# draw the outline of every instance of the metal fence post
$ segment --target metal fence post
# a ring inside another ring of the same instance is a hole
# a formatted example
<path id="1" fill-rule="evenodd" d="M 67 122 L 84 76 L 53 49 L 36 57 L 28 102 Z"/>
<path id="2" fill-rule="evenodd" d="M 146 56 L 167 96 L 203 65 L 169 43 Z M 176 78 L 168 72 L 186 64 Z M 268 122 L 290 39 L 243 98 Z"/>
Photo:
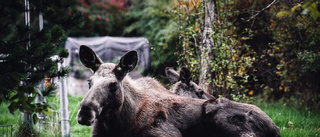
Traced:
<path id="1" fill-rule="evenodd" d="M 61 119 L 61 127 L 62 137 L 70 137 L 70 122 L 69 118 L 68 103 L 68 93 L 66 89 L 66 79 L 64 77 L 60 77 L 60 87 L 59 85 L 60 93 L 60 103 Z M 62 67 L 62 64 L 59 64 L 60 68 Z"/>

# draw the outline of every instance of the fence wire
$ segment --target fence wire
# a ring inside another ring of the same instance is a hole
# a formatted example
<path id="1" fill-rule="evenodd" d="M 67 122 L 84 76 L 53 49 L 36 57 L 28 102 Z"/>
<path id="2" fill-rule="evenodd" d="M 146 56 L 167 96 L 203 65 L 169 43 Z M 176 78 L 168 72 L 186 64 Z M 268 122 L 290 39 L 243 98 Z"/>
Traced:
<path id="1" fill-rule="evenodd" d="M 0 131 L 1 137 L 12 137 L 12 125 L 0 125 Z"/>

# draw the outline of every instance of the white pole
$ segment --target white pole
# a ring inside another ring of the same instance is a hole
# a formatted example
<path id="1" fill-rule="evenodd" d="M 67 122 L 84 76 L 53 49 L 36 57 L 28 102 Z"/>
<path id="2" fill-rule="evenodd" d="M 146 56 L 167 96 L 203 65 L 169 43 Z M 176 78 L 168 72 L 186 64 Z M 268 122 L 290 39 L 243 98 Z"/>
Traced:
<path id="1" fill-rule="evenodd" d="M 68 103 L 68 96 L 66 88 L 66 79 L 64 77 L 60 77 L 60 87 L 59 85 L 60 93 L 60 103 L 61 119 L 61 127 L 62 137 L 70 137 L 70 122 L 69 118 Z M 60 68 L 64 65 L 59 63 L 59 68 Z"/>

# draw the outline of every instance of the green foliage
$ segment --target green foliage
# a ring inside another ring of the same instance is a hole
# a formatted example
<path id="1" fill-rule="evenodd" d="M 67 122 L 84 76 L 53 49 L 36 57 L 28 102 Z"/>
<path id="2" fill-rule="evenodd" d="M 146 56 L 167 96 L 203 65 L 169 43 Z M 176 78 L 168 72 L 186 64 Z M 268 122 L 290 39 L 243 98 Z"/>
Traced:
<path id="1" fill-rule="evenodd" d="M 83 97 L 76 97 L 68 95 L 69 102 L 70 114 L 70 122 L 71 130 L 72 128 L 70 135 L 76 137 L 84 137 L 91 136 L 91 133 L 92 127 L 90 127 L 78 124 L 77 120 L 76 118 L 79 106 L 81 101 L 82 101 Z"/>
<path id="2" fill-rule="evenodd" d="M 270 53 L 272 57 L 279 61 L 275 70 L 280 82 L 278 89 L 273 90 L 278 90 L 284 95 L 288 97 L 295 96 L 299 102 L 310 107 L 319 107 L 320 93 L 319 91 L 320 87 L 318 83 L 320 79 L 318 77 L 320 70 L 320 41 L 319 37 L 320 33 L 319 21 L 320 19 L 319 5 L 318 1 L 311 0 L 303 4 L 299 3 L 295 3 L 294 6 L 288 8 L 287 5 L 279 5 L 288 10 L 277 9 L 277 18 L 274 18 L 274 24 L 277 24 L 276 27 L 268 28 L 275 33 L 273 33 L 275 42 L 269 44 L 270 48 Z M 281 16 L 282 12 L 287 14 L 285 16 Z"/>
<path id="3" fill-rule="evenodd" d="M 0 111 L 0 125 L 13 125 L 13 128 L 17 128 L 17 126 L 14 126 L 19 124 L 19 121 L 17 119 L 21 117 L 21 115 L 20 111 L 16 110 L 18 111 L 13 112 L 13 114 L 9 112 L 9 110 L 7 109 L 9 105 L 8 103 L 4 103 L 0 104 L 0 109 L 3 111 Z M 0 133 L 3 133 L 3 131 L 1 127 L 0 129 Z"/>
<path id="4" fill-rule="evenodd" d="M 197 80 L 200 75 L 207 75 L 207 83 L 213 87 L 210 92 L 215 96 L 224 96 L 239 101 L 240 98 L 246 98 L 245 93 L 249 94 L 244 85 L 248 82 L 249 75 L 252 70 L 252 65 L 255 60 L 255 53 L 248 44 L 241 43 L 241 39 L 247 39 L 247 35 L 243 36 L 234 34 L 234 28 L 232 16 L 235 11 L 231 12 L 231 9 L 228 8 L 231 1 L 226 0 L 215 4 L 216 11 L 214 9 L 215 16 L 213 23 L 212 31 L 207 39 L 212 39 L 211 48 L 207 47 L 206 48 L 199 30 L 205 29 L 204 23 L 206 14 L 204 11 L 206 5 L 206 1 L 197 2 L 193 1 L 184 3 L 180 1 L 180 6 L 177 12 L 179 13 L 180 43 L 183 49 L 180 53 L 180 59 L 179 64 L 188 66 L 194 74 L 193 79 Z M 200 64 L 202 58 L 208 66 L 209 73 L 200 72 L 201 64 Z"/>
<path id="5" fill-rule="evenodd" d="M 301 52 L 298 52 L 297 55 L 298 61 L 303 62 L 302 68 L 302 72 L 308 72 L 306 71 L 316 72 L 320 70 L 320 54 L 315 52 L 316 51 L 305 50 Z"/>
<path id="6" fill-rule="evenodd" d="M 241 11 L 233 13 L 235 31 L 232 33 L 241 36 L 247 36 L 247 38 L 242 39 L 241 43 L 248 44 L 254 51 L 256 55 L 255 61 L 253 61 L 253 67 L 248 78 L 248 84 L 243 85 L 255 94 L 263 94 L 266 98 L 278 100 L 282 98 L 290 98 L 294 96 L 300 104 L 310 107 L 319 107 L 319 86 L 318 82 L 319 68 L 319 34 L 320 30 L 319 25 L 319 3 L 315 0 L 306 1 L 306 3 L 281 1 L 270 6 L 270 8 L 264 8 L 271 2 L 267 0 L 261 1 L 251 1 L 239 0 L 234 3 L 232 7 Z M 256 13 L 250 11 L 260 11 Z"/>
<path id="7" fill-rule="evenodd" d="M 13 134 L 18 137 L 39 137 L 39 133 L 34 130 L 33 125 L 28 124 L 30 123 L 24 122 L 20 122 L 20 123 L 17 130 L 15 130 L 15 132 Z"/>
<path id="8" fill-rule="evenodd" d="M 37 118 L 35 113 L 40 112 L 47 114 L 51 114 L 50 108 L 55 108 L 55 106 L 50 103 L 38 104 L 33 103 L 36 95 L 45 96 L 51 95 L 56 88 L 53 84 L 47 88 L 40 88 L 39 84 L 44 82 L 45 77 L 54 78 L 64 76 L 68 73 L 68 68 L 63 68 L 58 71 L 58 63 L 62 63 L 64 58 L 68 56 L 68 52 L 60 46 L 65 40 L 68 33 L 67 29 L 73 26 L 77 20 L 78 16 L 74 14 L 67 16 L 69 14 L 61 8 L 67 8 L 75 1 L 65 1 L 30 1 L 31 17 L 30 27 L 27 27 L 24 22 L 24 3 L 20 1 L 4 1 L 0 2 L 1 8 L 1 19 L 0 28 L 3 28 L 0 34 L 1 38 L 0 45 L 0 95 L 0 104 L 5 103 L 10 103 L 8 108 L 11 113 L 18 110 L 32 115 L 36 124 Z M 38 25 L 38 18 L 40 11 L 44 17 L 44 28 L 40 32 Z M 59 56 L 55 59 L 51 59 L 51 57 L 56 55 Z"/>
<path id="9" fill-rule="evenodd" d="M 8 109 L 7 109 L 10 104 L 8 103 L 2 103 L 0 106 L 0 116 L 0 125 L 12 125 L 12 135 L 14 137 L 28 136 L 39 137 L 57 137 L 61 136 L 61 134 L 59 128 L 60 127 L 59 123 L 59 119 L 56 112 L 52 115 L 47 115 L 47 119 L 45 121 L 41 121 L 34 125 L 30 128 L 31 126 L 28 125 L 20 120 L 21 116 L 21 112 L 18 110 L 14 111 L 13 115 L 10 113 Z M 55 95 L 57 96 L 47 97 L 48 102 L 52 102 L 56 104 L 59 104 L 59 95 Z M 11 130 L 9 129 L 4 128 L 0 128 L 0 134 L 6 136 L 2 133 L 4 133 L 8 132 L 10 136 Z M 42 129 L 37 127 L 42 126 Z M 48 123 L 43 123 L 46 122 Z M 43 125 L 38 125 L 41 124 Z"/>
<path id="10" fill-rule="evenodd" d="M 71 31 L 69 36 L 76 37 L 81 37 L 86 36 L 84 37 L 95 36 L 123 36 L 123 31 L 126 26 L 126 19 L 125 14 L 130 2 L 127 0 L 98 0 L 100 1 L 92 0 L 80 0 L 75 4 L 70 7 L 74 7 L 74 9 L 70 9 L 69 12 L 70 14 L 80 12 L 82 13 L 81 20 L 78 24 L 78 28 Z"/>
<path id="11" fill-rule="evenodd" d="M 285 11 L 287 10 L 279 11 L 277 16 L 281 21 L 286 20 L 290 22 L 289 24 L 280 24 L 279 28 L 275 29 L 282 29 L 282 32 L 289 35 L 278 34 L 277 37 L 282 39 L 286 39 L 289 41 L 285 43 L 283 42 L 278 42 L 286 48 L 293 53 L 290 54 L 295 54 L 297 60 L 302 66 L 302 71 L 305 72 L 309 71 L 316 72 L 320 70 L 319 66 L 320 58 L 319 52 L 319 47 L 320 39 L 317 37 L 320 33 L 320 29 L 318 20 L 320 19 L 320 13 L 316 6 L 320 6 L 317 1 L 309 1 L 302 5 L 298 4 L 292 7 L 291 10 Z M 285 12 L 287 16 L 280 16 L 278 15 Z M 299 32 L 295 34 L 289 33 L 293 31 Z M 294 43 L 293 39 L 297 40 Z M 294 45 L 297 46 L 290 47 Z"/>
<path id="12" fill-rule="evenodd" d="M 176 61 L 178 57 L 174 54 L 177 47 L 173 46 L 178 42 L 178 36 L 177 25 L 171 12 L 174 7 L 174 0 L 156 1 L 158 0 L 146 0 L 130 1 L 122 0 L 108 1 L 110 0 L 95 1 L 83 0 L 76 6 L 75 10 L 70 10 L 71 13 L 78 11 L 83 12 L 82 20 L 79 24 L 79 28 L 72 30 L 68 35 L 73 37 L 86 36 L 84 37 L 93 36 L 114 36 L 137 37 L 144 37 L 148 39 L 151 46 L 151 63 L 152 69 L 147 70 L 150 74 L 157 77 L 161 80 L 163 80 L 164 71 L 165 67 L 177 66 Z"/>
<path id="13" fill-rule="evenodd" d="M 152 67 L 151 71 L 152 75 L 158 76 L 161 81 L 163 78 L 159 77 L 159 74 L 164 76 L 164 71 L 165 67 L 169 67 L 176 66 L 176 62 L 177 58 L 175 55 L 175 50 L 178 48 L 174 46 L 178 39 L 178 34 L 177 25 L 174 19 L 175 17 L 173 13 L 171 12 L 175 4 L 173 0 L 158 1 L 156 0 L 142 0 L 133 2 L 130 8 L 128 10 L 130 11 L 126 14 L 126 18 L 129 25 L 125 28 L 124 33 L 125 36 L 142 36 L 147 38 L 151 46 L 151 63 Z"/>

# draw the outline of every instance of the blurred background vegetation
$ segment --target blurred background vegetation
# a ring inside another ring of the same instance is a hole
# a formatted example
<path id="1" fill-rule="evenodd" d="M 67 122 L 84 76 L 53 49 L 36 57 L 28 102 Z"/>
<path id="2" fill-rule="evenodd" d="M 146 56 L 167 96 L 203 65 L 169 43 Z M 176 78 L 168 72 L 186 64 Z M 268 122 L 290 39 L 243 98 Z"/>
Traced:
<path id="1" fill-rule="evenodd" d="M 178 45 L 183 47 L 183 50 L 178 50 L 180 60 L 179 64 L 184 64 L 191 68 L 195 74 L 194 79 L 199 79 L 201 67 L 199 64 L 200 60 L 206 55 L 208 59 L 208 63 L 207 84 L 211 87 L 208 92 L 216 96 L 222 95 L 237 100 L 244 97 L 256 95 L 261 95 L 270 100 L 285 100 L 291 103 L 295 103 L 313 108 L 319 108 L 319 50 L 319 14 L 320 9 L 319 2 L 315 0 L 302 1 L 281 1 L 273 0 L 255 1 L 233 0 L 225 0 L 221 1 L 214 1 L 214 21 L 210 33 L 213 43 L 210 51 L 204 53 L 200 52 L 203 45 L 202 37 L 199 33 L 202 28 L 205 20 L 204 7 L 211 1 L 178 1 L 179 5 L 178 9 L 179 17 L 180 40 Z"/>
<path id="2" fill-rule="evenodd" d="M 319 84 L 320 57 L 319 52 L 319 35 L 320 31 L 319 24 L 320 16 L 319 12 L 320 8 L 319 2 L 315 0 L 302 1 L 290 1 L 268 0 L 258 1 L 236 0 L 224 0 L 222 1 L 215 1 L 213 29 L 210 35 L 213 39 L 214 43 L 209 56 L 209 64 L 208 83 L 212 85 L 209 92 L 216 96 L 220 95 L 232 98 L 238 98 L 262 94 L 265 98 L 273 100 L 285 99 L 289 102 L 307 106 L 319 108 L 320 91 Z M 162 1 L 152 0 L 139 0 L 135 1 L 127 0 L 74 0 L 79 3 L 72 8 L 67 13 L 82 12 L 82 21 L 79 21 L 78 29 L 73 29 L 68 36 L 107 36 L 145 37 L 149 40 L 151 47 L 152 70 L 151 75 L 156 77 L 163 82 L 167 82 L 164 76 L 164 67 L 173 67 L 177 69 L 183 64 L 192 69 L 194 81 L 199 81 L 200 71 L 200 60 L 203 55 L 199 48 L 201 44 L 199 32 L 203 26 L 204 16 L 204 8 L 207 1 L 193 0 L 166 0 Z"/>
<path id="3" fill-rule="evenodd" d="M 200 82 L 205 75 L 205 85 L 209 87 L 207 92 L 215 96 L 223 96 L 238 101 L 245 99 L 250 101 L 252 97 L 257 96 L 264 99 L 305 107 L 309 110 L 319 110 L 320 106 L 320 27 L 320 2 L 316 0 L 258 0 L 224 0 L 220 1 L 210 0 L 87 0 L 41 0 L 39 1 L 31 1 L 31 34 L 34 47 L 28 51 L 25 47 L 28 32 L 24 22 L 24 1 L 0 1 L 1 26 L 0 37 L 1 86 L 0 103 L 10 102 L 8 103 L 18 102 L 11 106 L 11 112 L 26 109 L 17 105 L 33 102 L 34 97 L 28 98 L 21 96 L 25 93 L 48 94 L 48 90 L 39 91 L 29 87 L 21 87 L 21 81 L 28 81 L 25 68 L 25 62 L 34 63 L 30 66 L 44 66 L 37 69 L 42 71 L 36 71 L 33 80 L 29 81 L 34 87 L 46 76 L 56 77 L 65 75 L 68 70 L 57 71 L 57 65 L 62 59 L 54 62 L 47 60 L 53 55 L 58 55 L 62 58 L 67 56 L 63 50 L 64 42 L 67 37 L 113 36 L 134 37 L 144 37 L 148 39 L 151 46 L 151 63 L 150 76 L 155 77 L 162 82 L 167 84 L 164 71 L 166 66 L 177 69 L 181 66 L 186 66 L 192 70 L 194 81 Z M 206 35 L 212 41 L 210 49 L 204 45 L 203 36 L 201 32 L 205 29 L 206 5 L 211 2 L 215 7 L 210 9 L 214 14 L 210 30 Z M 39 107 L 30 105 L 32 112 L 47 112 L 52 106 L 47 104 Z M 44 24 L 44 31 L 38 31 L 38 18 L 39 12 L 43 12 Z M 205 74 L 201 71 L 202 61 L 205 57 L 207 66 Z M 29 57 L 30 53 L 35 56 Z"/>

